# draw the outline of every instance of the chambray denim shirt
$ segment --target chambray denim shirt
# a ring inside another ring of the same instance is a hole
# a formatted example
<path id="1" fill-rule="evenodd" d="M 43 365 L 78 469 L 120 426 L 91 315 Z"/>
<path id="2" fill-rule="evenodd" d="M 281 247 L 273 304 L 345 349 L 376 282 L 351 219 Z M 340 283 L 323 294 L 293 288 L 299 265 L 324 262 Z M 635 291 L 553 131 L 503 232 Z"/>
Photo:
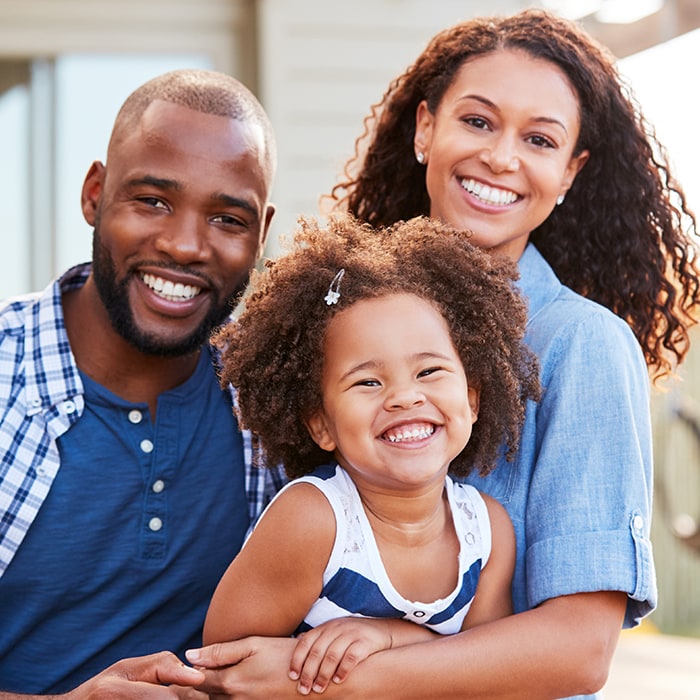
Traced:
<path id="1" fill-rule="evenodd" d="M 582 592 L 623 591 L 629 594 L 624 627 L 633 627 L 657 606 L 656 579 L 649 536 L 652 499 L 652 455 L 648 373 L 640 347 L 629 326 L 608 310 L 564 287 L 531 242 L 519 261 L 520 287 L 530 306 L 525 340 L 539 358 L 543 394 L 539 403 L 528 404 L 520 448 L 513 463 L 503 459 L 487 478 L 472 474 L 465 480 L 499 500 L 511 515 L 517 539 L 517 555 L 513 586 L 514 612 L 530 609 L 550 598 Z"/>

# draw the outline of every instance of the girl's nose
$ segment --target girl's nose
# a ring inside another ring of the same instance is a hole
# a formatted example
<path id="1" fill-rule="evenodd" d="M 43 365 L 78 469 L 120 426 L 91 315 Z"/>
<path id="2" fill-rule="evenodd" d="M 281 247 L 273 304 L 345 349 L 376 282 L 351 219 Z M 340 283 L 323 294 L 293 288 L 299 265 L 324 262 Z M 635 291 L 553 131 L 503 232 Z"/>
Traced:
<path id="1" fill-rule="evenodd" d="M 409 385 L 394 389 L 388 394 L 385 403 L 386 410 L 404 410 L 422 404 L 425 400 L 425 396 L 418 386 L 414 385 Z"/>

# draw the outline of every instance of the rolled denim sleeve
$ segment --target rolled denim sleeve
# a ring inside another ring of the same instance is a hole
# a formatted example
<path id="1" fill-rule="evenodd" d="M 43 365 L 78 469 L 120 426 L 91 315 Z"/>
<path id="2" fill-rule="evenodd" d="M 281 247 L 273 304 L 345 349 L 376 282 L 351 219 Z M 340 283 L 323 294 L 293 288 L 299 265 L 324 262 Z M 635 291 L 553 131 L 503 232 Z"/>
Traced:
<path id="1" fill-rule="evenodd" d="M 591 314 L 590 302 L 585 314 L 575 312 L 578 301 L 573 298 L 565 326 L 559 318 L 547 338 L 547 347 L 535 348 L 541 362 L 543 397 L 526 424 L 523 446 L 535 450 L 533 466 L 529 475 L 529 490 L 523 515 L 527 607 L 533 607 L 550 598 L 575 593 L 609 590 L 624 591 L 629 597 L 624 626 L 634 626 L 655 607 L 657 595 L 651 542 L 649 538 L 652 500 L 652 456 L 648 373 L 640 347 L 626 323 L 599 307 Z"/>

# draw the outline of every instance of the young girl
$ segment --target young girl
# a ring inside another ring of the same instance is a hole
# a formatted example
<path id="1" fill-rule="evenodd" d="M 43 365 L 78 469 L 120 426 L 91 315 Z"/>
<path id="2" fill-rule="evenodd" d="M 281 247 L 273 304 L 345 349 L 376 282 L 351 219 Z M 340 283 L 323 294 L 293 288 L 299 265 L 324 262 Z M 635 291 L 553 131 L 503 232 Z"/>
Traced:
<path id="1" fill-rule="evenodd" d="M 275 498 L 217 588 L 205 622 L 204 642 L 225 641 L 251 635 L 279 636 L 308 631 L 326 621 L 349 616 L 390 619 L 353 626 L 324 627 L 322 633 L 304 634 L 296 655 L 307 660 L 306 673 L 340 681 L 368 653 L 461 631 L 511 613 L 510 591 L 515 545 L 511 523 L 501 504 L 447 477 L 489 472 L 505 443 L 510 455 L 517 447 L 526 400 L 537 398 L 539 386 L 535 359 L 522 343 L 526 311 L 513 286 L 515 267 L 487 256 L 467 242 L 469 236 L 427 219 L 415 219 L 377 234 L 349 218 L 337 218 L 325 230 L 306 222 L 298 233 L 295 249 L 254 279 L 241 321 L 221 332 L 216 342 L 223 348 L 223 381 L 236 385 L 242 422 L 258 435 L 271 463 L 282 462 L 293 481 Z"/>
<path id="2" fill-rule="evenodd" d="M 622 624 L 633 627 L 656 606 L 656 585 L 649 533 L 653 484 L 648 375 L 666 376 L 688 351 L 688 329 L 697 318 L 699 281 L 696 224 L 672 175 L 664 152 L 617 73 L 612 57 L 575 24 L 535 9 L 507 17 L 476 18 L 445 30 L 433 38 L 412 66 L 394 80 L 372 114 L 347 177 L 335 192 L 340 204 L 371 225 L 384 226 L 418 215 L 429 215 L 474 233 L 472 242 L 493 253 L 504 253 L 519 265 L 519 287 L 528 300 L 527 343 L 540 359 L 543 399 L 528 405 L 520 446 L 513 462 L 502 459 L 486 477 L 466 477 L 506 507 L 516 531 L 517 553 L 513 585 L 514 615 L 437 641 L 378 652 L 364 661 L 341 686 L 326 689 L 327 697 L 423 700 L 427 698 L 554 698 L 594 693 L 604 685 Z M 218 652 L 217 665 L 240 663 L 227 670 L 227 682 L 246 689 L 246 699 L 294 698 L 283 673 L 290 655 L 288 642 L 254 639 L 235 643 Z M 211 654 L 203 652 L 198 662 L 212 665 Z"/>

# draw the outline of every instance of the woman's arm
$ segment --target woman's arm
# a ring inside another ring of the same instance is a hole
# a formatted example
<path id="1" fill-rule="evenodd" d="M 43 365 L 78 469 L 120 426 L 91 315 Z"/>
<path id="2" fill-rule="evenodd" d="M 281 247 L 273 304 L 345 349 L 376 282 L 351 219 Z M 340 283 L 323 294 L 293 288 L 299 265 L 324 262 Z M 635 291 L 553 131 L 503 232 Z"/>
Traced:
<path id="1" fill-rule="evenodd" d="M 251 635 L 284 636 L 292 634 L 321 592 L 323 573 L 331 552 L 335 536 L 335 521 L 330 504 L 320 491 L 310 484 L 301 483 L 291 486 L 272 503 L 261 519 L 245 545 L 224 574 L 214 593 L 205 621 L 203 637 L 205 644 L 233 640 Z"/>
<path id="2" fill-rule="evenodd" d="M 434 641 L 392 649 L 374 654 L 357 666 L 342 685 L 331 684 L 323 695 L 329 700 L 379 698 L 383 700 L 468 699 L 534 700 L 559 698 L 571 695 L 597 692 L 605 683 L 621 627 L 628 596 L 619 592 L 598 592 L 565 596 L 547 601 L 535 609 L 487 623 L 456 635 L 442 637 Z M 294 641 L 255 637 L 188 653 L 188 659 L 197 666 L 210 668 L 203 689 L 239 700 L 299 699 L 295 683 L 287 675 Z"/>

